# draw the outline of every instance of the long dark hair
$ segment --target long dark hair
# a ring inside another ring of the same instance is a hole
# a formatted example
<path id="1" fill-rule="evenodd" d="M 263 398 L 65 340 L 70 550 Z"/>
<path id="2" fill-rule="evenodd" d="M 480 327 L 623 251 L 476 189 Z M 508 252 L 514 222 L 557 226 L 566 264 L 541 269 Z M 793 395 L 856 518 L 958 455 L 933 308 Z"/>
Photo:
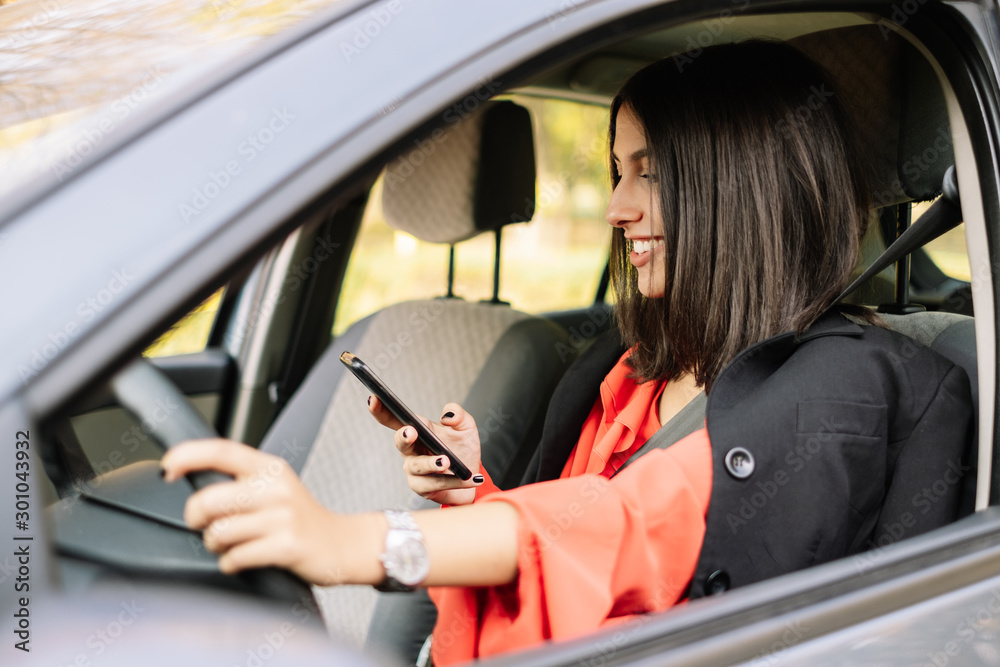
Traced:
<path id="1" fill-rule="evenodd" d="M 753 41 L 710 48 L 686 58 L 668 58 L 645 67 L 627 81 L 612 103 L 609 136 L 613 147 L 618 111 L 627 107 L 643 127 L 662 218 L 666 283 L 663 298 L 647 298 L 638 292 L 636 271 L 628 259 L 630 247 L 619 227 L 612 235 L 611 274 L 618 301 L 616 315 L 624 343 L 636 348 L 629 361 L 639 379 L 660 379 L 688 372 L 706 389 L 735 355 L 755 343 L 784 331 L 802 332 L 823 313 L 846 284 L 856 263 L 870 208 L 868 177 L 831 82 L 821 69 L 794 48 L 780 43 Z M 612 183 L 621 179 L 611 159 Z"/>

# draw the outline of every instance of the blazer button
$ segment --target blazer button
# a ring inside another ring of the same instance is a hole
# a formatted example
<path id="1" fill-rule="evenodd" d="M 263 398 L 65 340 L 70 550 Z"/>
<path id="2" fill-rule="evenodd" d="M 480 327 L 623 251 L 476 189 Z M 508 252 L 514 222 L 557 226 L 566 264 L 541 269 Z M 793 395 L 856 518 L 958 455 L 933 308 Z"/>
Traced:
<path id="1" fill-rule="evenodd" d="M 725 460 L 725 465 L 728 472 L 735 478 L 740 479 L 744 479 L 752 475 L 755 469 L 755 463 L 754 458 L 749 451 L 740 447 L 731 449 L 726 455 Z"/>
<path id="2" fill-rule="evenodd" d="M 717 570 L 709 575 L 706 579 L 704 587 L 707 595 L 715 595 L 727 591 L 730 587 L 730 577 L 725 571 Z"/>

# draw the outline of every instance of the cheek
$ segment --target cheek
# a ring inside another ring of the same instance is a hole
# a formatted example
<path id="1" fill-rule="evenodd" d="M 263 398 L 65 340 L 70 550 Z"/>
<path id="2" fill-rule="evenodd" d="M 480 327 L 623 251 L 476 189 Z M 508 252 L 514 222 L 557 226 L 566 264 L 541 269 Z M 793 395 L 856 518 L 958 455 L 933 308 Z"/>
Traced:
<path id="1" fill-rule="evenodd" d="M 651 296 L 660 297 L 664 296 L 666 267 L 666 259 L 663 252 L 658 252 L 648 266 L 650 267 L 649 273 L 649 277 Z"/>

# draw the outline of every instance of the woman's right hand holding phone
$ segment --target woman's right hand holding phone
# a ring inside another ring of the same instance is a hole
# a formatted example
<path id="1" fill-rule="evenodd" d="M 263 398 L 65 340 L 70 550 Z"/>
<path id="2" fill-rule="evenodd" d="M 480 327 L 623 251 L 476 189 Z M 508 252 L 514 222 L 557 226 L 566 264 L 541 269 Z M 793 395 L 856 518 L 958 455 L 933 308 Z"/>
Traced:
<path id="1" fill-rule="evenodd" d="M 439 424 L 420 417 L 456 456 L 474 473 L 471 479 L 463 481 L 450 472 L 451 461 L 446 456 L 432 455 L 418 442 L 415 428 L 401 424 L 374 395 L 369 398 L 369 410 L 379 423 L 395 430 L 395 445 L 404 458 L 403 466 L 410 488 L 419 495 L 440 504 L 455 505 L 469 504 L 474 501 L 477 487 L 484 481 L 479 473 L 481 456 L 479 436 L 474 418 L 456 403 L 445 404 Z"/>

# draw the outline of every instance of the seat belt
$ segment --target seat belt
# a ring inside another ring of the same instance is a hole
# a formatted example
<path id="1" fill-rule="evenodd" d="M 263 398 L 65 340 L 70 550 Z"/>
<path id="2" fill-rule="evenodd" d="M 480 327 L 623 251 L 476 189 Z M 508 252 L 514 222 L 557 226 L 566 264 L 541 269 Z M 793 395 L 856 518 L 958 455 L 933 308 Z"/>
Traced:
<path id="1" fill-rule="evenodd" d="M 705 392 L 701 391 L 671 419 L 659 429 L 637 450 L 628 458 L 622 466 L 611 475 L 612 478 L 643 455 L 654 449 L 666 449 L 680 440 L 705 426 L 705 417 L 707 405 L 707 396 Z"/>
<path id="2" fill-rule="evenodd" d="M 834 303 L 841 301 L 869 279 L 908 254 L 934 240 L 946 232 L 951 230 L 963 221 L 954 166 L 950 166 L 945 174 L 943 184 L 943 194 L 927 211 L 886 249 L 871 266 L 849 285 L 839 296 Z"/>

